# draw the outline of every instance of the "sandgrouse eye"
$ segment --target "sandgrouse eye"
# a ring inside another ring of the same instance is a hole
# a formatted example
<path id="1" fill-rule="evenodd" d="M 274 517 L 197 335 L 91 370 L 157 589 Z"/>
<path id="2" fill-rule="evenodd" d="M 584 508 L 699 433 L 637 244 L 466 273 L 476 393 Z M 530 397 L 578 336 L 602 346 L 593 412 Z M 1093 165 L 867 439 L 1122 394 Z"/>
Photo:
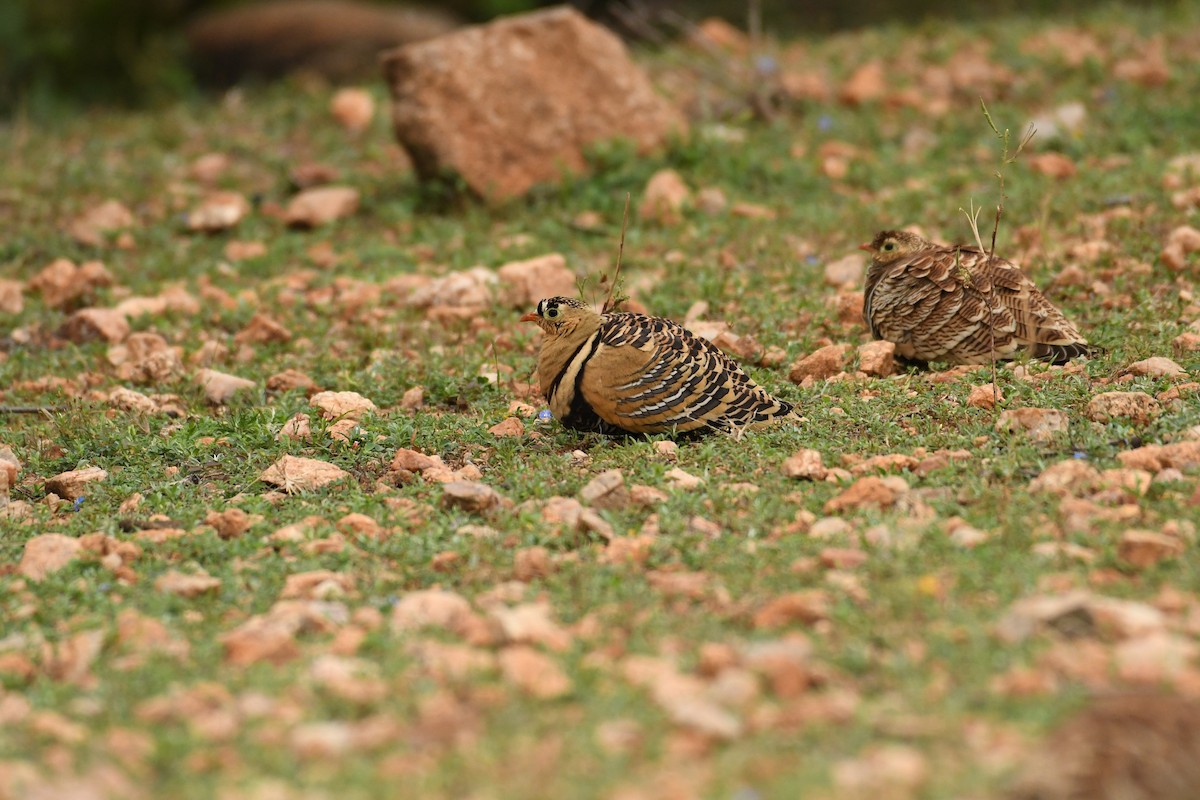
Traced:
<path id="1" fill-rule="evenodd" d="M 538 357 L 539 384 L 554 416 L 569 428 L 606 434 L 703 433 L 761 427 L 795 417 L 792 404 L 772 397 L 717 347 L 670 320 L 631 313 L 598 313 L 578 300 L 556 296 L 539 302 L 537 311 L 526 314 L 520 319 L 538 323 L 545 333 Z"/>
<path id="2" fill-rule="evenodd" d="M 874 338 L 894 342 L 898 358 L 919 362 L 939 361 L 954 364 L 984 364 L 993 358 L 1006 361 L 1025 351 L 1032 357 L 1058 363 L 1099 352 L 1014 263 L 965 245 L 940 246 L 906 231 L 882 231 L 860 248 L 872 254 L 865 281 L 863 316 Z"/>

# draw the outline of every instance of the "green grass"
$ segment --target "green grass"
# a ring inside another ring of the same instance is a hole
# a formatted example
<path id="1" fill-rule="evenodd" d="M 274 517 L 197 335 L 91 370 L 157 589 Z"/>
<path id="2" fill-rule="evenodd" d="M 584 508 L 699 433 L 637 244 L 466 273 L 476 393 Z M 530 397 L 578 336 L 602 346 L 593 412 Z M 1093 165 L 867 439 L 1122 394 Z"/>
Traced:
<path id="1" fill-rule="evenodd" d="M 1194 392 L 1146 425 L 1089 423 L 1082 412 L 1093 395 L 1113 389 L 1159 393 L 1174 385 L 1164 378 L 1113 379 L 1131 361 L 1171 353 L 1171 342 L 1196 316 L 1192 273 L 1172 274 L 1157 258 L 1168 231 L 1196 217 L 1172 206 L 1162 178 L 1169 159 L 1188 152 L 1199 82 L 1187 33 L 1200 19 L 1183 7 L 1142 13 L 1104 9 L 1070 20 L 1097 40 L 1103 54 L 1075 68 L 1020 44 L 1052 23 L 1011 18 L 977 26 L 888 27 L 778 47 L 787 68 L 821 67 L 836 85 L 871 56 L 884 59 L 893 88 L 920 87 L 923 70 L 972 49 L 1011 71 L 1013 80 L 955 90 L 945 115 L 885 104 L 789 103 L 775 120 L 723 119 L 746 136 L 734 146 L 696 125 L 693 137 L 645 159 L 615 146 L 594 153 L 596 171 L 499 208 L 440 202 L 404 168 L 382 112 L 367 135 L 350 140 L 325 113 L 330 91 L 300 81 L 144 114 L 97 111 L 35 131 L 17 122 L 0 129 L 3 214 L 0 278 L 26 281 L 53 258 L 102 259 L 118 285 L 97 290 L 99 307 L 178 283 L 202 300 L 200 312 L 135 320 L 190 355 L 209 339 L 230 347 L 218 368 L 256 380 L 259 390 L 213 409 L 188 377 L 136 390 L 179 394 L 185 419 L 112 412 L 98 394 L 121 385 L 100 343 L 73 345 L 54 336 L 66 315 L 27 292 L 25 310 L 2 321 L 0 404 L 61 407 L 50 415 L 4 415 L 0 438 L 25 465 L 13 498 L 32 504 L 25 520 L 0 523 L 0 659 L 27 657 L 33 670 L 0 669 L 0 710 L 30 706 L 0 726 L 0 765 L 26 762 L 46 776 L 95 778 L 109 764 L 127 781 L 112 796 L 266 796 L 278 784 L 300 796 L 530 798 L 668 796 L 672 786 L 701 797 L 842 797 L 833 766 L 887 743 L 913 745 L 928 760 L 929 777 L 906 796 L 932 799 L 995 796 L 1015 762 L 994 765 L 979 735 L 1033 739 L 1079 703 L 1087 688 L 1069 678 L 1052 694 L 1000 693 L 996 679 L 1015 667 L 1039 666 L 1048 637 L 1009 646 L 991 632 L 1012 601 L 1064 583 L 1145 602 L 1169 585 L 1194 597 L 1200 586 L 1194 554 L 1137 572 L 1116 557 L 1121 532 L 1195 518 L 1196 472 L 1135 497 L 1132 521 L 1094 519 L 1085 531 L 1068 530 L 1057 498 L 1027 488 L 1046 466 L 1075 456 L 1106 470 L 1134 444 L 1175 441 L 1200 421 Z M 788 353 L 784 367 L 750 369 L 759 382 L 799 405 L 808 421 L 796 428 L 683 444 L 672 461 L 643 441 L 606 440 L 540 424 L 519 441 L 490 435 L 534 367 L 533 336 L 500 304 L 471 322 L 431 322 L 386 291 L 360 308 L 345 306 L 344 293 L 413 272 L 432 275 L 559 251 L 582 277 L 613 264 L 625 197 L 668 166 L 690 183 L 774 209 L 775 220 L 689 212 L 677 227 L 631 222 L 625 242 L 625 285 L 653 312 L 680 317 L 699 299 L 710 303 L 709 315 Z M 993 207 L 999 147 L 977 106 L 982 91 L 998 124 L 1019 133 L 1029 118 L 1078 99 L 1089 111 L 1080 135 L 1032 145 L 1069 155 L 1080 171 L 1064 182 L 1033 172 L 1024 157 L 1008 170 L 1001 253 L 1041 236 L 1027 270 L 1106 353 L 1075 374 L 1025 382 L 1000 368 L 1004 406 L 1065 409 L 1071 434 L 1045 444 L 994 432 L 994 413 L 965 405 L 970 386 L 991 380 L 984 370 L 945 384 L 926 374 L 795 386 L 785 366 L 828 340 L 860 344 L 867 331 L 838 323 L 821 268 L 883 228 L 919 224 L 933 237 L 968 240 L 962 206 Z M 573 683 L 564 698 L 529 698 L 492 667 L 464 678 L 437 677 L 414 654 L 417 640 L 462 641 L 450 631 L 392 632 L 389 609 L 408 592 L 440 585 L 474 600 L 505 590 L 522 547 L 547 547 L 558 567 L 524 587 L 525 600 L 544 599 L 573 636 L 565 652 L 546 651 Z M 800 632 L 810 640 L 818 685 L 797 697 L 777 696 L 766 680 L 739 714 L 746 729 L 731 741 L 705 741 L 687 732 L 621 671 L 628 655 L 662 656 L 693 673 L 705 642 L 736 645 Z M 296 659 L 241 667 L 227 663 L 220 637 L 275 605 L 288 575 L 320 568 L 353 576 L 344 611 L 365 636 L 352 653 L 377 667 L 383 699 L 351 704 L 311 680 L 310 665 L 346 634 L 299 632 Z M 788 481 L 780 464 L 801 446 L 819 449 L 829 467 L 855 456 L 965 448 L 973 456 L 920 477 L 902 473 L 931 517 L 913 525 L 903 509 L 844 512 L 853 534 L 821 541 L 789 527 L 802 511 L 818 516 L 843 485 Z M 659 532 L 643 566 L 606 563 L 603 541 L 546 526 L 536 503 L 575 493 L 605 468 L 668 493 L 661 506 L 601 512 L 620 537 L 638 532 L 655 513 Z M 42 533 L 103 534 L 127 541 L 157 513 L 188 535 L 143 547 L 130 584 L 87 557 L 36 583 L 16 573 L 27 540 Z M 362 392 L 379 406 L 350 444 L 329 439 L 317 418 L 311 442 L 275 439 L 285 420 L 309 407 L 303 392 L 264 394 L 267 376 L 300 369 L 324 389 Z M 289 198 L 288 169 L 309 160 L 333 165 L 363 196 L 357 215 L 313 232 L 289 230 L 261 210 Z M 379 487 L 399 446 L 439 455 L 452 467 L 475 463 L 484 481 L 518 505 L 485 517 L 443 506 L 436 482 Z M 233 232 L 189 235 L 180 220 L 198 192 L 186 165 L 213 150 L 231 155 L 234 165 L 219 184 L 254 197 L 258 208 Z M 134 249 L 90 249 L 70 239 L 65 222 L 106 197 L 121 199 L 138 217 Z M 352 476 L 336 486 L 279 500 L 257 476 L 284 453 L 332 461 Z M 326 551 L 266 538 L 281 526 L 317 516 L 311 539 L 333 537 L 347 513 L 371 516 L 387 535 Z M 152 652 L 136 663 L 118 635 L 118 614 L 130 609 L 160 622 L 190 649 L 182 659 Z M 828 593 L 828 621 L 758 630 L 753 615 L 777 595 L 814 588 Z M 81 683 L 54 679 L 42 644 L 99 629 L 102 649 Z M 1113 77 L 1113 62 L 1140 52 L 1147 36 L 1163 36 L 1171 78 L 1150 90 Z M 385 731 L 334 755 L 311 754 L 296 742 L 305 723 L 341 721 Z M 45 478 L 89 464 L 109 471 L 76 511 L 42 504 Z M 188 718 L 151 719 L 148 701 L 212 684 L 227 692 Z M 1077 287 L 1051 283 L 1070 262 L 1067 247 L 1102 236 L 1112 245 Z M 812 564 L 825 548 L 859 542 L 869 557 L 848 586 Z M 292 342 L 239 349 L 232 338 L 260 310 L 291 329 Z M 220 578 L 219 591 L 190 600 L 156 591 L 155 580 L 172 569 Z M 709 582 L 697 597 L 667 595 L 646 578 L 648 569 L 703 571 Z M 680 47 L 642 57 L 655 76 L 693 69 L 701 81 L 715 67 Z M 235 507 L 264 518 L 240 538 L 222 541 L 204 522 L 208 513 Z M 815 153 L 833 139 L 860 149 L 842 182 L 825 177 Z M 1047 560 L 1030 549 L 1053 534 L 1093 550 L 1093 563 Z M 970 551 L 951 544 L 941 524 L 957 514 L 989 537 Z M 595 732 L 610 720 L 630 720 L 638 732 L 630 748 L 605 749 Z M 227 266 L 223 248 L 233 239 L 263 241 L 267 255 Z M 707 481 L 694 492 L 670 490 L 665 474 L 676 466 Z M 409 388 L 423 386 L 427 408 L 410 415 L 396 406 Z M 569 223 L 583 211 L 601 214 L 603 234 L 582 233 Z M 846 715 L 807 713 L 841 694 L 855 698 Z M 1130 214 L 1096 224 L 1115 196 L 1128 196 Z M 333 267 L 315 265 L 308 251 L 324 242 L 340 257 Z M 44 711 L 78 725 L 79 737 L 55 735 Z M 118 757 L 117 738 L 132 732 L 146 752 Z M 458 532 L 464 524 L 489 524 L 500 533 L 490 540 Z M 497 364 L 511 371 L 498 386 L 477 377 Z M 711 539 L 689 524 L 698 515 L 723 531 Z M 907 150 L 905 135 L 924 129 L 929 146 Z M 1173 355 L 1194 376 L 1200 359 L 1186 352 Z M 53 376 L 73 382 L 67 393 L 37 381 Z M 136 512 L 117 509 L 135 491 L 144 497 Z M 203 293 L 205 285 L 227 292 L 228 306 Z M 447 572 L 434 557 L 458 554 Z"/>

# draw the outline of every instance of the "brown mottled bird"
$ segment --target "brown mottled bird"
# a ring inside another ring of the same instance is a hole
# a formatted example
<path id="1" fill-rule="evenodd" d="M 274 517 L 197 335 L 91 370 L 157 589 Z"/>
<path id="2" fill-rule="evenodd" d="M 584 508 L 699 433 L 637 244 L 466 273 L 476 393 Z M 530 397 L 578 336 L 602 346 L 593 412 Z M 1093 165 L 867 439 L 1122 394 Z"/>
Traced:
<path id="1" fill-rule="evenodd" d="M 1095 699 L 1037 744 L 1007 796 L 1011 800 L 1194 800 L 1200 796 L 1200 701 L 1194 698 L 1152 691 L 1126 691 Z"/>
<path id="2" fill-rule="evenodd" d="M 555 417 L 569 428 L 606 434 L 703 433 L 758 427 L 793 418 L 793 405 L 770 396 L 718 348 L 671 320 L 632 313 L 598 313 L 575 298 L 553 297 L 539 301 L 536 311 L 525 314 L 520 320 L 536 322 L 545 334 L 537 360 L 541 389 Z"/>
<path id="3" fill-rule="evenodd" d="M 1033 357 L 1059 363 L 1098 351 L 1014 263 L 966 245 L 939 246 L 913 233 L 889 230 L 878 233 L 871 243 L 859 246 L 873 255 L 865 278 L 864 317 L 874 338 L 895 342 L 897 357 L 918 362 L 942 361 L 954 364 L 987 364 L 993 355 L 1003 361 L 1026 351 Z"/>

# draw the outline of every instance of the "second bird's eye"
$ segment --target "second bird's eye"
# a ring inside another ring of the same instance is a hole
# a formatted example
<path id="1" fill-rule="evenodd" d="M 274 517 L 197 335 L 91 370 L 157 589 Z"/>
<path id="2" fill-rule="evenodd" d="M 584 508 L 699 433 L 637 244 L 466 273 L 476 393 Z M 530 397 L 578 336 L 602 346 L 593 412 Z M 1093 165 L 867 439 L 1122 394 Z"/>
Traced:
<path id="1" fill-rule="evenodd" d="M 883 245 L 882 249 L 885 251 L 890 251 L 896 248 L 894 242 L 888 242 Z"/>
<path id="2" fill-rule="evenodd" d="M 552 319 L 557 317 L 559 313 L 557 307 L 552 307 L 547 309 L 546 308 L 545 316 Z"/>

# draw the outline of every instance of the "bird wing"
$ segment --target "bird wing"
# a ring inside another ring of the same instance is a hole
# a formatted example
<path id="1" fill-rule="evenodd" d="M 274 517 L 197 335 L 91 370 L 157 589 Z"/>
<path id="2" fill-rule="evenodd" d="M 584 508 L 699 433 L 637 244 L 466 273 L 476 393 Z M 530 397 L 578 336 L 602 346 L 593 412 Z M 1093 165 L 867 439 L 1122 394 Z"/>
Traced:
<path id="1" fill-rule="evenodd" d="M 1063 361 L 1090 351 L 1085 338 L 1015 264 L 968 246 L 929 248 L 881 268 L 874 277 L 868 276 L 864 308 L 873 336 L 910 346 L 921 360 L 945 360 L 957 363 L 985 363 L 993 354 L 1006 359 L 1027 348 L 1034 357 Z"/>
<path id="2" fill-rule="evenodd" d="M 605 422 L 632 433 L 681 432 L 704 429 L 724 429 L 764 422 L 790 414 L 792 406 L 770 396 L 717 347 L 670 320 L 631 314 L 608 315 L 600 330 L 600 340 L 581 377 L 579 389 L 591 409 Z"/>
<path id="3" fill-rule="evenodd" d="M 869 317 L 873 335 L 903 345 L 911 345 L 916 357 L 925 360 L 948 360 L 975 359 L 980 346 L 990 353 L 993 339 L 999 351 L 1011 338 L 1015 323 L 1010 313 L 999 304 L 989 309 L 988 290 L 972 277 L 971 270 L 979 253 L 972 249 L 937 248 L 921 251 L 882 268 L 865 298 L 865 314 Z"/>
<path id="4" fill-rule="evenodd" d="M 981 291 L 993 290 L 996 300 L 1014 320 L 1014 336 L 1021 342 L 1033 348 L 1035 356 L 1045 356 L 1047 348 L 1083 346 L 1086 351 L 1087 340 L 1057 307 L 1053 305 L 1017 265 L 1004 259 L 994 258 L 989 261 L 980 253 L 976 265 L 972 267 L 972 273 Z"/>

